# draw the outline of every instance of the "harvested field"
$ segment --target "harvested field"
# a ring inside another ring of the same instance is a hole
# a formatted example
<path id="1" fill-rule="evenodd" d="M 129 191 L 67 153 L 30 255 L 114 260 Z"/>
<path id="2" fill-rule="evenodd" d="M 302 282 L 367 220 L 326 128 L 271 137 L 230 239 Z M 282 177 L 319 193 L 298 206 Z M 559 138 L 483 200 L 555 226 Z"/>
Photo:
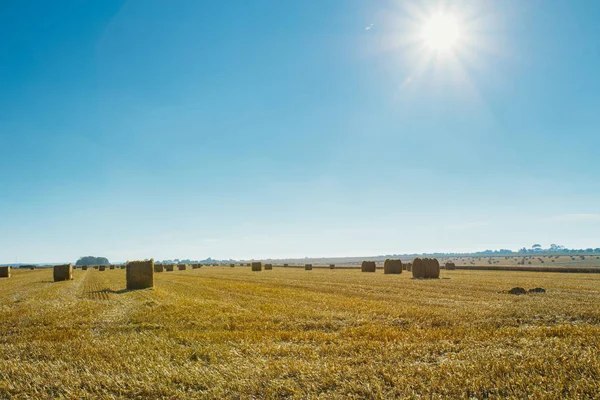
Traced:
<path id="1" fill-rule="evenodd" d="M 254 274 L 250 268 L 213 267 L 155 275 L 155 290 L 125 291 L 125 270 L 102 273 L 94 269 L 76 270 L 73 281 L 52 283 L 52 269 L 14 270 L 12 278 L 0 282 L 0 398 L 281 398 L 335 397 L 376 398 L 448 397 L 453 398 L 597 398 L 600 394 L 597 378 L 600 374 L 600 275 L 533 272 L 442 270 L 440 279 L 413 280 L 410 275 L 365 274 L 355 270 L 315 268 L 310 275 L 297 268 L 277 268 L 267 274 Z M 513 287 L 546 288 L 546 292 L 516 296 L 505 293 Z"/>

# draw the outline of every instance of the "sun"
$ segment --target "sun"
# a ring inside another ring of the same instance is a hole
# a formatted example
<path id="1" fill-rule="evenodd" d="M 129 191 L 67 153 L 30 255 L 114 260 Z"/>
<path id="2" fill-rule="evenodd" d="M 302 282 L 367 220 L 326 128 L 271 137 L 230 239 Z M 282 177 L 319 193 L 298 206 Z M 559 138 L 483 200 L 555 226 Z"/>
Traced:
<path id="1" fill-rule="evenodd" d="M 432 16 L 423 26 L 421 36 L 426 46 L 435 51 L 448 51 L 454 49 L 460 40 L 461 37 L 459 24 L 455 16 L 451 14 L 439 13 Z"/>

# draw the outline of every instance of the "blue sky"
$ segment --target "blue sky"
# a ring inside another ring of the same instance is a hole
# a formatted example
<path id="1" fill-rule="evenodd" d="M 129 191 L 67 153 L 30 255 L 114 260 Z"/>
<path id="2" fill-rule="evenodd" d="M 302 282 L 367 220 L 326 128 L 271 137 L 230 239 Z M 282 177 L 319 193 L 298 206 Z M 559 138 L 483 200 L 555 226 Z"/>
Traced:
<path id="1" fill-rule="evenodd" d="M 2 1 L 0 13 L 0 263 L 68 261 L 86 255 L 105 256 L 112 260 L 147 258 L 242 258 L 368 255 L 436 251 L 469 251 L 555 243 L 575 247 L 600 247 L 600 2 L 594 0 L 470 1 L 231 1 Z M 430 16 L 438 12 L 453 14 L 459 22 L 463 40 L 448 54 L 429 54 L 415 37 Z"/>

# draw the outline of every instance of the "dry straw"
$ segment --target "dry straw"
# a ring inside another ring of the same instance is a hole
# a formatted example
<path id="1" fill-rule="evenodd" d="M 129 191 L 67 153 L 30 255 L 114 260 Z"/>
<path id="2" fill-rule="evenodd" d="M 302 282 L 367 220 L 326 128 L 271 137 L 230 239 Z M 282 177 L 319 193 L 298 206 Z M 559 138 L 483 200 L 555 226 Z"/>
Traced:
<path id="1" fill-rule="evenodd" d="M 152 259 L 145 261 L 131 261 L 126 263 L 126 281 L 127 289 L 131 290 L 149 288 L 153 288 L 154 266 L 154 260 Z"/>
<path id="2" fill-rule="evenodd" d="M 403 267 L 402 263 L 400 259 L 386 259 L 384 263 L 384 274 L 400 274 L 402 273 Z"/>
<path id="3" fill-rule="evenodd" d="M 361 271 L 364 272 L 375 272 L 376 270 L 376 263 L 373 261 L 363 261 L 361 265 Z"/>
<path id="4" fill-rule="evenodd" d="M 252 262 L 251 265 L 251 270 L 254 271 L 262 271 L 262 263 L 260 262 Z"/>
<path id="5" fill-rule="evenodd" d="M 312 264 L 305 264 L 305 270 L 310 271 L 314 268 L 313 267 Z"/>
<path id="6" fill-rule="evenodd" d="M 456 266 L 454 262 L 446 262 L 445 265 L 445 269 L 448 270 L 456 270 Z"/>
<path id="7" fill-rule="evenodd" d="M 55 265 L 53 268 L 53 277 L 55 282 L 61 281 L 72 280 L 73 278 L 73 268 L 71 264 L 66 264 L 62 265 Z"/>
<path id="8" fill-rule="evenodd" d="M 104 265 L 100 265 L 98 269 L 100 270 L 98 271 L 105 271 L 106 267 Z"/>
<path id="9" fill-rule="evenodd" d="M 273 269 L 273 265 L 271 264 L 265 264 L 264 267 L 265 270 L 271 270 Z"/>
<path id="10" fill-rule="evenodd" d="M 329 267 L 331 269 L 335 269 L 335 264 L 330 264 Z"/>
<path id="11" fill-rule="evenodd" d="M 412 264 L 412 270 L 413 278 L 422 279 L 435 279 L 439 278 L 440 272 L 440 268 L 439 263 L 437 259 L 433 259 L 425 258 L 423 259 L 419 258 L 415 258 Z"/>
<path id="12" fill-rule="evenodd" d="M 110 265 L 109 269 L 112 270 L 116 269 L 115 268 L 115 266 L 114 265 Z"/>
<path id="13" fill-rule="evenodd" d="M 179 264 L 178 266 L 178 270 L 185 270 L 187 269 L 187 265 L 185 264 Z"/>
<path id="14" fill-rule="evenodd" d="M 163 264 L 155 264 L 154 267 L 154 271 L 155 273 L 159 273 L 164 272 L 164 268 Z"/>
<path id="15" fill-rule="evenodd" d="M 11 276 L 11 267 L 9 266 L 3 266 L 5 267 L 0 267 L 0 278 L 10 278 Z"/>
<path id="16" fill-rule="evenodd" d="M 174 268 L 174 265 L 172 264 L 166 264 L 165 267 L 165 271 L 170 272 L 172 272 Z"/>
<path id="17" fill-rule="evenodd" d="M 440 265 L 438 260 L 434 258 L 432 259 L 428 259 L 427 264 L 428 266 L 427 271 L 427 278 L 430 279 L 438 279 L 440 275 Z"/>
<path id="18" fill-rule="evenodd" d="M 412 272 L 413 278 L 420 279 L 426 278 L 425 277 L 425 261 L 420 258 L 416 258 L 413 260 L 412 267 Z"/>

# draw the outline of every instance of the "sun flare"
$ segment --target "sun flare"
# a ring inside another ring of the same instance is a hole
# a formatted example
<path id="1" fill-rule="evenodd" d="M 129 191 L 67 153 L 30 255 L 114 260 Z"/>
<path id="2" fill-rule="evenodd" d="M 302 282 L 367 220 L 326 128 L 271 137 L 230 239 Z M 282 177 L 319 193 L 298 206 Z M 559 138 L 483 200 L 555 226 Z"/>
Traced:
<path id="1" fill-rule="evenodd" d="M 460 28 L 457 20 L 453 15 L 449 14 L 440 13 L 433 16 L 424 24 L 422 32 L 422 38 L 425 44 L 430 48 L 437 51 L 445 51 L 452 50 L 456 46 L 460 39 Z"/>

